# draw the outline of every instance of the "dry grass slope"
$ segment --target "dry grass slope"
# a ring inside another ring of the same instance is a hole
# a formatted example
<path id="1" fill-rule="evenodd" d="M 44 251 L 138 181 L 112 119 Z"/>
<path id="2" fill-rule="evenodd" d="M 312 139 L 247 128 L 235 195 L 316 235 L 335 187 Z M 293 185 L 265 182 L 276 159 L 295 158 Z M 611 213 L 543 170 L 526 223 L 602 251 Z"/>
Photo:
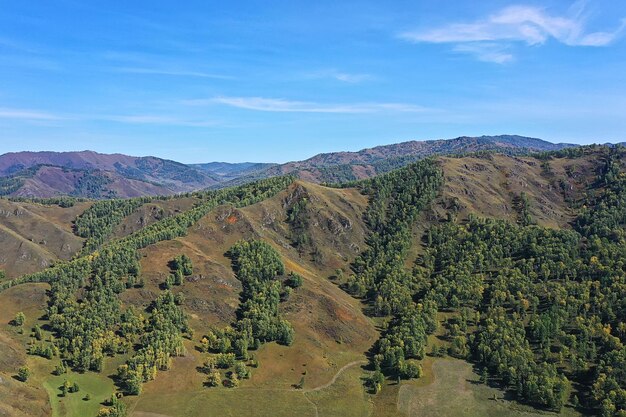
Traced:
<path id="1" fill-rule="evenodd" d="M 9 289 L 0 294 L 0 415 L 23 417 L 42 417 L 51 415 L 51 409 L 47 393 L 40 382 L 33 380 L 26 383 L 18 381 L 14 378 L 19 367 L 26 365 L 32 366 L 33 358 L 26 355 L 24 347 L 28 339 L 28 329 L 25 335 L 18 334 L 15 328 L 8 324 L 19 310 L 24 312 L 27 320 L 23 328 L 30 329 L 40 316 L 43 307 L 45 303 L 45 291 L 48 285 L 42 284 L 29 284 Z"/>
<path id="2" fill-rule="evenodd" d="M 87 208 L 89 203 L 80 203 L 70 208 L 61 208 L 57 206 L 46 206 L 30 203 L 18 203 L 0 199 L 0 245 L 3 249 L 0 253 L 0 270 L 5 270 L 9 279 L 25 274 L 39 271 L 57 259 L 70 259 L 82 246 L 83 240 L 72 233 L 71 222 Z"/>
<path id="3" fill-rule="evenodd" d="M 496 154 L 483 157 L 470 157 L 458 158 L 440 157 L 439 161 L 444 171 L 445 179 L 442 195 L 434 209 L 439 217 L 444 218 L 449 210 L 457 210 L 460 218 L 466 218 L 468 214 L 472 213 L 482 216 L 507 219 L 513 221 L 517 221 L 516 201 L 523 192 L 529 197 L 531 215 L 537 224 L 548 227 L 566 227 L 573 217 L 573 213 L 566 198 L 576 199 L 584 185 L 591 182 L 599 162 L 589 157 L 573 159 L 556 159 L 548 162 L 549 170 L 541 166 L 540 161 L 534 158 L 514 157 Z"/>
<path id="4" fill-rule="evenodd" d="M 296 333 L 295 343 L 289 347 L 272 344 L 264 345 L 256 354 L 261 366 L 254 370 L 252 379 L 244 382 L 242 388 L 221 394 L 233 399 L 230 408 L 233 415 L 241 415 L 250 404 L 248 398 L 259 398 L 267 394 L 266 390 L 276 390 L 288 403 L 283 405 L 265 401 L 265 413 L 281 415 L 280 406 L 288 412 L 291 405 L 310 411 L 311 406 L 299 391 L 294 394 L 292 386 L 305 376 L 305 389 L 327 384 L 343 366 L 355 360 L 363 361 L 365 352 L 377 337 L 373 324 L 362 312 L 360 303 L 349 296 L 328 279 L 336 267 L 346 269 L 364 244 L 365 230 L 361 217 L 367 200 L 355 190 L 336 190 L 296 181 L 289 189 L 270 199 L 243 209 L 222 206 L 211 212 L 189 231 L 189 236 L 151 246 L 143 250 L 142 270 L 147 283 L 144 288 L 130 290 L 123 295 L 128 304 L 144 305 L 157 294 L 159 284 L 166 278 L 168 261 L 182 252 L 190 256 L 194 264 L 194 273 L 180 289 L 186 296 L 186 308 L 192 318 L 191 323 L 198 337 L 211 326 L 222 326 L 234 320 L 241 286 L 233 274 L 229 259 L 223 254 L 239 239 L 260 238 L 271 244 L 279 251 L 288 271 L 295 271 L 304 277 L 304 285 L 295 291 L 287 302 L 283 303 L 283 314 L 294 326 Z M 147 399 L 169 395 L 173 404 L 179 404 L 172 398 L 179 397 L 194 403 L 200 410 L 215 404 L 216 392 L 202 387 L 203 376 L 194 369 L 203 362 L 203 354 L 194 350 L 194 343 L 188 342 L 187 356 L 175 360 L 172 370 L 160 374 L 156 381 L 147 384 L 135 407 L 136 411 L 155 412 Z M 290 243 L 290 229 L 286 221 L 289 202 L 298 194 L 305 191 L 310 201 L 307 212 L 312 243 L 321 251 L 325 262 L 318 262 L 306 254 L 301 255 Z M 172 406 L 160 410 L 165 415 L 187 415 Z M 362 398 L 360 380 L 354 381 Z M 349 372 L 361 374 L 360 367 Z"/>

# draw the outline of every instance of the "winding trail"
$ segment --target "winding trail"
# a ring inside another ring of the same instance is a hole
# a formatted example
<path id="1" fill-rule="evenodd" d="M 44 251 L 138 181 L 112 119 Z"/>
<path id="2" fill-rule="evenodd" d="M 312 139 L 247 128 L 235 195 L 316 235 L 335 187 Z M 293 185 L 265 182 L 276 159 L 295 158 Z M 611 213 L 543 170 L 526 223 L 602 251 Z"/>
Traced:
<path id="1" fill-rule="evenodd" d="M 340 368 L 331 380 L 327 383 L 314 388 L 299 390 L 305 393 L 314 392 L 322 390 L 327 388 L 333 385 L 337 380 L 341 374 L 350 368 L 356 366 L 356 365 L 367 364 L 367 361 L 362 360 L 358 360 L 349 363 Z"/>
<path id="2" fill-rule="evenodd" d="M 310 403 L 313 408 L 315 412 L 315 417 L 319 417 L 319 411 L 316 403 L 311 400 L 306 394 L 306 392 L 303 392 L 303 395 L 309 404 Z"/>
<path id="3" fill-rule="evenodd" d="M 357 365 L 367 364 L 368 362 L 364 360 L 356 360 L 345 365 L 337 371 L 330 381 L 322 385 L 312 388 L 306 389 L 288 388 L 266 388 L 244 387 L 236 388 L 240 390 L 277 391 L 286 391 L 302 393 L 304 397 L 311 405 L 314 409 L 315 413 L 315 417 L 319 417 L 319 414 L 317 404 L 308 397 L 306 394 L 320 391 L 330 387 L 334 384 L 341 375 L 343 373 L 347 370 Z M 135 412 L 135 409 L 140 400 L 137 400 L 130 409 L 128 415 L 134 417 L 153 416 L 150 413 L 146 414 L 143 411 Z M 206 388 L 201 390 L 193 391 L 193 393 L 198 393 L 205 392 Z"/>
<path id="4" fill-rule="evenodd" d="M 315 417 L 319 417 L 319 413 L 317 404 L 308 397 L 307 393 L 317 392 L 328 388 L 334 384 L 342 373 L 354 366 L 363 364 L 367 364 L 367 361 L 362 360 L 358 360 L 349 363 L 340 368 L 330 381 L 327 383 L 314 388 L 304 390 L 300 390 L 294 389 L 296 391 L 300 391 L 308 402 L 313 406 L 315 413 Z"/>

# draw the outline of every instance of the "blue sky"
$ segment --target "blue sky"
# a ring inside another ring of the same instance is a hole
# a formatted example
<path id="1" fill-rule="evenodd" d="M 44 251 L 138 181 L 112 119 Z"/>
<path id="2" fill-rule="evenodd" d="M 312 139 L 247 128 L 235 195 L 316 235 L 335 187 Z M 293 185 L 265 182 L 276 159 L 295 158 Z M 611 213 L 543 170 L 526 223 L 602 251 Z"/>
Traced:
<path id="1" fill-rule="evenodd" d="M 84 150 L 158 156 L 186 162 L 227 161 L 284 161 L 302 159 L 323 151 L 352 150 L 415 139 L 449 138 L 464 135 L 511 133 L 577 143 L 626 141 L 626 2 L 620 0 L 556 1 L 415 1 L 155 1 L 0 1 L 0 153 L 23 150 Z"/>

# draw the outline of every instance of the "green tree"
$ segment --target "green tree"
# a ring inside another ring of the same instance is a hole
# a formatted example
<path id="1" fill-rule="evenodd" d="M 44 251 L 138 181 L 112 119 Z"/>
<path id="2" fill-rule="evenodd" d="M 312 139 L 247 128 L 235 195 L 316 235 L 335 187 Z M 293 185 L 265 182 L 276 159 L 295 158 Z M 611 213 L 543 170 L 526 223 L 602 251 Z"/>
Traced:
<path id="1" fill-rule="evenodd" d="M 289 274 L 289 278 L 286 284 L 290 287 L 295 289 L 301 287 L 303 282 L 303 277 L 298 274 L 292 272 Z"/>
<path id="2" fill-rule="evenodd" d="M 31 374 L 31 372 L 30 370 L 27 366 L 23 366 L 18 369 L 17 377 L 20 381 L 25 382 L 28 380 Z"/>
<path id="3" fill-rule="evenodd" d="M 221 375 L 219 371 L 214 370 L 209 373 L 207 377 L 206 384 L 207 386 L 212 387 L 216 387 L 220 385 L 222 381 Z"/>
<path id="4" fill-rule="evenodd" d="M 26 317 L 24 313 L 22 312 L 17 312 L 12 322 L 13 325 L 19 327 L 23 325 L 26 319 Z"/>
<path id="5" fill-rule="evenodd" d="M 235 388 L 239 386 L 240 385 L 240 381 L 236 373 L 235 372 L 231 372 L 229 375 L 229 387 L 231 388 Z"/>
<path id="6" fill-rule="evenodd" d="M 239 379 L 245 379 L 249 378 L 249 371 L 245 363 L 241 362 L 237 362 L 235 366 L 235 372 L 237 375 Z"/>

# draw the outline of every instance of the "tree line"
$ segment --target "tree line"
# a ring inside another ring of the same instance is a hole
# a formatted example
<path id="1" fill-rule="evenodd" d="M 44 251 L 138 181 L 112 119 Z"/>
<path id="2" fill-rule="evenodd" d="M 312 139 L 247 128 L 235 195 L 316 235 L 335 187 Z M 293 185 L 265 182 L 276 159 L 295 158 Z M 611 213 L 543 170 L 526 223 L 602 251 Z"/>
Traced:
<path id="1" fill-rule="evenodd" d="M 371 388 L 376 392 L 380 387 L 382 375 L 399 378 L 413 378 L 421 375 L 421 368 L 414 360 L 423 358 L 428 335 L 436 329 L 436 304 L 415 299 L 416 282 L 410 270 L 405 267 L 407 253 L 412 243 L 411 229 L 420 214 L 437 195 L 443 182 L 443 172 L 433 159 L 426 159 L 387 174 L 360 182 L 356 184 L 370 200 L 364 218 L 371 232 L 367 239 L 368 248 L 359 255 L 352 265 L 354 273 L 347 279 L 346 290 L 368 303 L 368 312 L 374 316 L 392 317 L 381 337 L 373 347 L 372 364 L 376 371 L 370 381 Z"/>
<path id="2" fill-rule="evenodd" d="M 213 191 L 198 192 L 191 194 L 200 200 L 198 204 L 190 210 L 158 221 L 126 237 L 106 243 L 105 247 L 122 250 L 126 249 L 137 250 L 158 242 L 185 236 L 189 227 L 194 224 L 214 208 L 219 205 L 230 204 L 236 207 L 247 206 L 266 199 L 287 188 L 293 181 L 293 176 L 284 176 L 266 179 L 231 188 Z M 0 283 L 0 291 L 22 283 L 37 282 L 50 282 L 65 268 L 71 269 L 90 262 L 90 255 L 84 254 L 70 261 L 59 263 L 40 272 L 25 275 L 18 278 Z M 95 236 L 105 233 L 94 231 L 89 233 Z M 107 220 L 101 223 L 109 225 L 113 222 Z M 104 211 L 106 217 L 110 212 Z M 107 230 L 114 229 L 107 226 Z M 92 222 L 96 224 L 101 222 Z"/>

